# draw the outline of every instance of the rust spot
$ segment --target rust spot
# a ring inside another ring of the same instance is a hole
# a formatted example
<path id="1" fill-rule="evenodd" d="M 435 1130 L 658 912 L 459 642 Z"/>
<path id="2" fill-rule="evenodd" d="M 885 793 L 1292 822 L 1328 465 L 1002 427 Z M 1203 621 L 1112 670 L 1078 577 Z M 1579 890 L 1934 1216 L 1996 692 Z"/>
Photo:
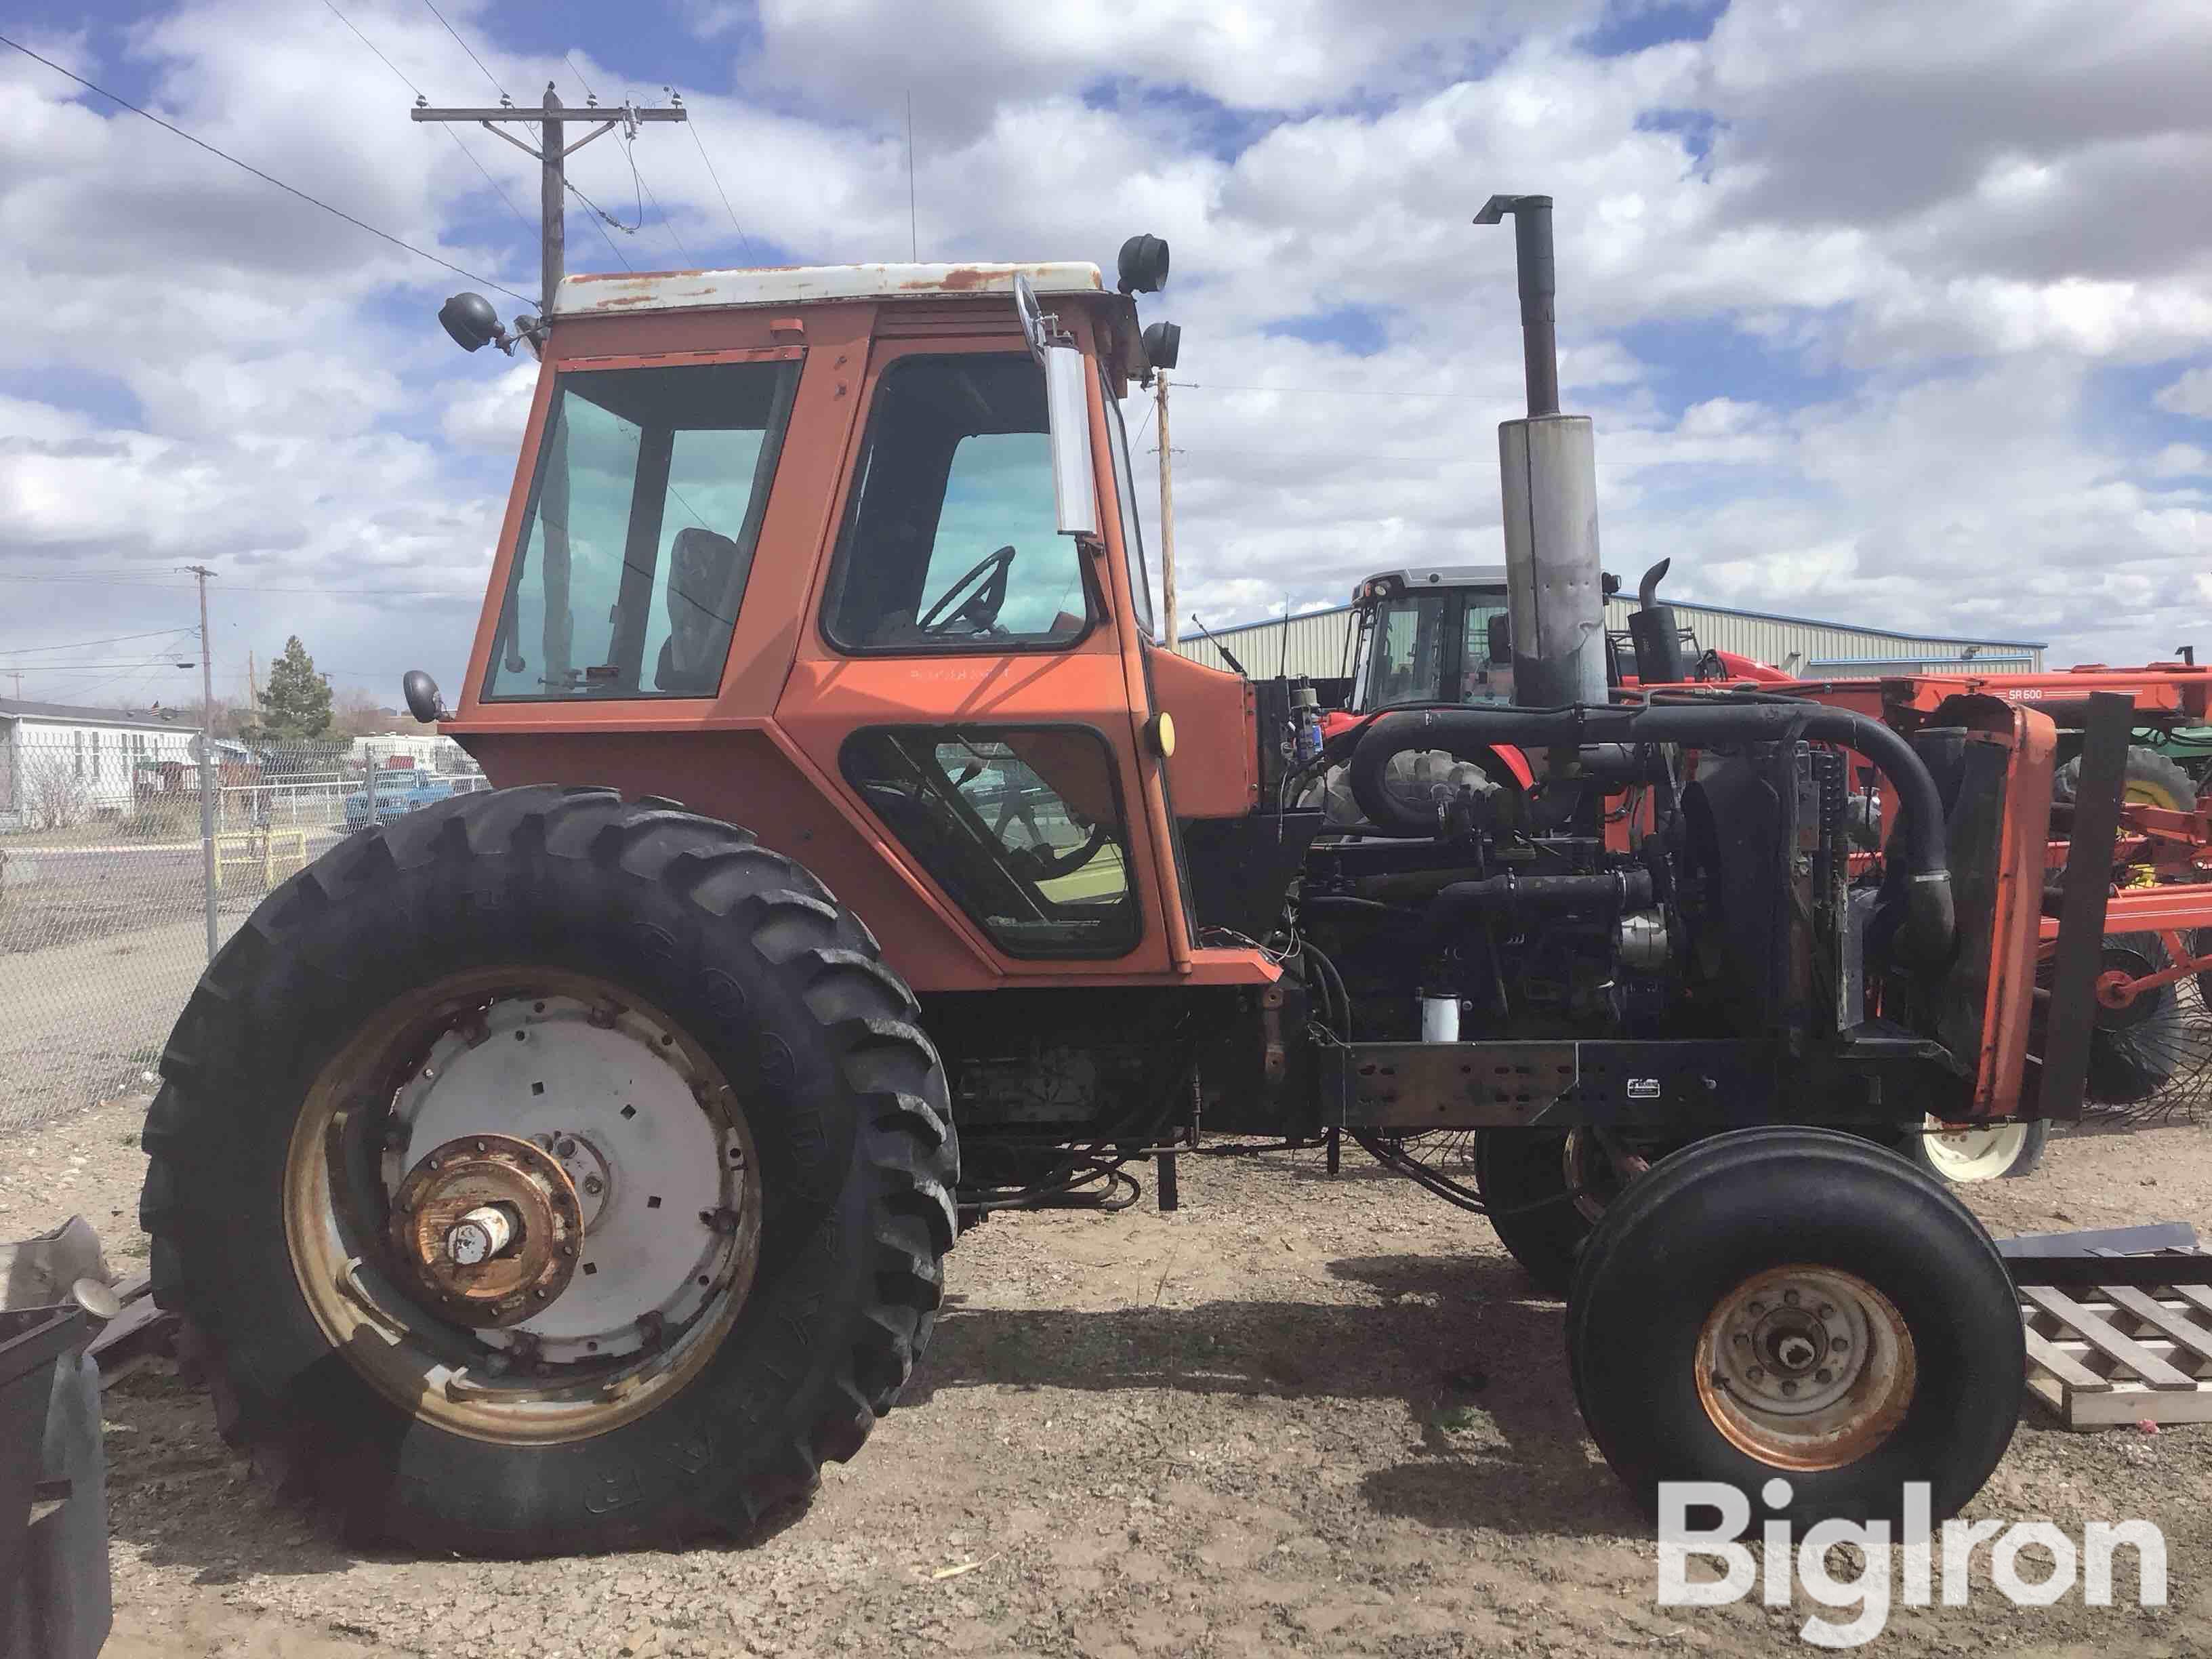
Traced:
<path id="1" fill-rule="evenodd" d="M 965 266 L 951 268 L 945 272 L 935 285 L 947 291 L 960 292 L 990 287 L 999 282 L 1006 274 L 1002 272 L 984 270 Z"/>

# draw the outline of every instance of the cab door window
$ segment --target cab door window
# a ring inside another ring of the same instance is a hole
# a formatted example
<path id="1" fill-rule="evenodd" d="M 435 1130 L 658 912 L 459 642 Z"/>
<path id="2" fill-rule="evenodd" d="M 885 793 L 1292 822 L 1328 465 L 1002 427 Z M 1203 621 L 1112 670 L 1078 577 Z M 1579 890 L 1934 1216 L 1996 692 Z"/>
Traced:
<path id="1" fill-rule="evenodd" d="M 1097 616 L 1080 549 L 1057 529 L 1043 376 L 1027 353 L 968 353 L 898 358 L 879 375 L 854 491 L 842 532 L 823 617 L 824 636 L 847 653 L 903 654 L 1060 648 L 1087 633 Z"/>

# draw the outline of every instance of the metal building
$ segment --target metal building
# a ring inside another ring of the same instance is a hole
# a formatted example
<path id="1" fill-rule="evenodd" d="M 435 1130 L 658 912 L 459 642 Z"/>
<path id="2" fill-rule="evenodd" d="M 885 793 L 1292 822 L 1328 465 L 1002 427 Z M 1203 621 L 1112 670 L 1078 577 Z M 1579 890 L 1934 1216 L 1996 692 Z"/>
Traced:
<path id="1" fill-rule="evenodd" d="M 1917 672 L 2027 673 L 2041 672 L 2045 642 L 1909 633 L 1779 614 L 1698 605 L 1670 599 L 1680 624 L 1693 632 L 1698 649 L 1719 649 L 1756 659 L 1803 678 L 1856 678 Z M 1348 604 L 1292 617 L 1212 629 L 1212 635 L 1255 678 L 1289 674 L 1328 678 L 1348 673 L 1353 610 Z M 1186 620 L 1179 653 L 1216 667 L 1227 667 L 1219 650 Z M 1611 631 L 1625 632 L 1634 600 L 1619 594 L 1606 602 L 1606 626 Z"/>

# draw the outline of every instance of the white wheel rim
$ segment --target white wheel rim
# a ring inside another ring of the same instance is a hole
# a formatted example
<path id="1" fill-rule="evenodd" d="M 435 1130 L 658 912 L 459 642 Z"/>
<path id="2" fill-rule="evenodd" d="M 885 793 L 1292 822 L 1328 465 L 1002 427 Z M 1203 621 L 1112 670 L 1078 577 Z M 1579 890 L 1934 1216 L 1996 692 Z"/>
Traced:
<path id="1" fill-rule="evenodd" d="M 1955 1183 L 1970 1183 L 2002 1177 L 2019 1160 L 2025 1150 L 2028 1132 L 2027 1124 L 2015 1121 L 1978 1126 L 1950 1125 L 1929 1117 L 1921 1141 L 1929 1163 L 1947 1179 Z"/>
<path id="2" fill-rule="evenodd" d="M 324 1070 L 302 1104 L 285 1171 L 284 1222 L 296 1279 L 317 1324 L 356 1371 L 404 1412 L 473 1438 L 538 1445 L 592 1437 L 636 1419 L 694 1376 L 726 1336 L 752 1285 L 761 1219 L 758 1166 L 742 1108 L 714 1062 L 665 1015 L 612 987 L 579 975 L 496 969 L 454 976 L 380 1011 Z M 438 1150 L 471 1137 L 503 1137 L 543 1164 L 554 1186 L 569 1183 L 584 1222 L 574 1270 L 542 1311 L 491 1328 L 459 1326 L 424 1293 L 418 1263 L 400 1255 L 380 1212 Z"/>

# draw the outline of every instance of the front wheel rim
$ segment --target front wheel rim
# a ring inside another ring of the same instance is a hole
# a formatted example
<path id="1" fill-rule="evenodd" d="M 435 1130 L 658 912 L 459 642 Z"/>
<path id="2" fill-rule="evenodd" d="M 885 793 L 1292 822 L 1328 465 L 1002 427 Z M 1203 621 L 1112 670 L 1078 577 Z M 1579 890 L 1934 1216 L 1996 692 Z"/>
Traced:
<path id="1" fill-rule="evenodd" d="M 475 1439 L 508 1444 L 550 1444 L 604 1434 L 658 1407 L 699 1372 L 728 1334 L 753 1283 L 762 1212 L 757 1159 L 744 1108 L 715 1062 L 671 1018 L 623 989 L 591 977 L 538 968 L 458 974 L 397 1001 L 374 1016 L 319 1075 L 302 1104 L 283 1171 L 283 1220 L 296 1281 L 323 1335 L 379 1394 L 411 1416 Z M 511 1259 L 529 1244 L 553 1264 L 502 1303 L 466 1294 L 489 1237 Z M 408 1224 L 424 1196 L 447 1199 L 456 1220 L 441 1231 Z M 498 1222 L 552 1224 L 553 1235 L 508 1240 Z M 435 1184 L 465 1162 L 477 1186 L 445 1194 Z"/>
<path id="2" fill-rule="evenodd" d="M 1839 1468 L 1870 1454 L 1894 1431 L 1910 1407 L 1917 1379 L 1917 1354 L 1911 1334 L 1895 1304 L 1857 1274 L 1826 1266 L 1793 1265 L 1766 1270 L 1745 1279 L 1717 1303 L 1701 1328 L 1694 1357 L 1698 1398 L 1713 1425 L 1740 1450 L 1771 1467 L 1807 1472 Z"/>

